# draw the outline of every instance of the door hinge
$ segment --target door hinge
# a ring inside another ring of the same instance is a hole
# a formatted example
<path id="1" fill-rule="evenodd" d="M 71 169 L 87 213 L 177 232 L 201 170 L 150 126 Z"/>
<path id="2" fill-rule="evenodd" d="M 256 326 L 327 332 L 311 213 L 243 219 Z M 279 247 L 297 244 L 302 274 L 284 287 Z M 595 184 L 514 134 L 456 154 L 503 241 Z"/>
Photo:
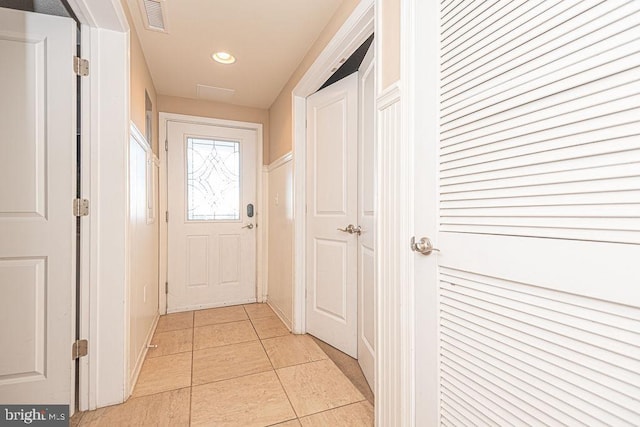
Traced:
<path id="1" fill-rule="evenodd" d="M 165 294 L 168 294 L 168 282 L 165 282 Z"/>
<path id="2" fill-rule="evenodd" d="M 73 64 L 74 72 L 79 76 L 88 76 L 89 74 L 89 61 L 85 59 L 83 59 L 77 56 L 74 56 L 73 60 Z"/>
<path id="3" fill-rule="evenodd" d="M 72 360 L 75 360 L 88 354 L 88 341 L 85 339 L 81 340 L 78 340 L 73 343 L 72 348 Z"/>
<path id="4" fill-rule="evenodd" d="M 89 214 L 89 200 L 87 199 L 81 199 L 77 198 L 73 200 L 73 215 L 77 217 L 88 216 Z"/>
<path id="5" fill-rule="evenodd" d="M 165 139 L 165 151 L 168 152 L 168 139 Z"/>
<path id="6" fill-rule="evenodd" d="M 168 224 L 169 219 L 169 215 L 168 211 L 165 211 L 165 220 Z"/>

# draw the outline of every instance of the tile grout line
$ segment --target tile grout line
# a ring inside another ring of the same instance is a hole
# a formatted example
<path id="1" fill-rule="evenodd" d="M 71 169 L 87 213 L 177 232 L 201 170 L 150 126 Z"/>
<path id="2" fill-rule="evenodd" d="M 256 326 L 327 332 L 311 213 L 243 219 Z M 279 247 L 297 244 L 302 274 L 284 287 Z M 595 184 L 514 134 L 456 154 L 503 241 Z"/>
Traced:
<path id="1" fill-rule="evenodd" d="M 259 374 L 269 372 L 269 369 L 264 371 L 251 373 L 239 375 L 232 377 L 215 380 L 197 384 L 194 384 L 192 379 L 192 386 L 202 386 L 210 384 L 217 383 L 250 376 Z M 328 358 L 310 361 L 295 364 L 281 367 L 275 368 L 267 353 L 266 355 L 271 367 L 270 370 L 275 371 L 313 363 L 329 360 Z M 229 346 L 256 342 L 256 340 L 234 344 L 230 344 L 226 346 L 214 347 L 207 348 L 207 349 L 216 348 L 228 347 Z M 266 354 L 266 348 L 262 345 L 263 350 L 264 350 Z"/>
<path id="2" fill-rule="evenodd" d="M 267 357 L 274 373 L 285 395 L 290 406 L 293 411 L 296 418 L 295 419 L 299 420 L 299 416 L 293 404 L 292 403 L 290 398 L 271 360 L 261 339 L 259 339 L 260 344 L 264 352 Z M 255 333 L 259 336 L 252 320 L 251 324 L 254 329 Z M 291 420 L 282 421 L 282 422 L 291 421 Z M 244 307 L 246 313 L 246 308 Z"/>
<path id="3" fill-rule="evenodd" d="M 197 327 L 203 327 L 215 325 L 219 325 L 246 321 L 251 319 L 247 316 L 246 318 L 233 320 L 224 321 L 220 321 L 198 325 L 195 324 L 195 318 L 194 321 L 194 328 Z"/>
<path id="4" fill-rule="evenodd" d="M 114 405 L 110 405 L 106 407 L 113 406 L 123 405 L 132 400 L 135 400 L 148 397 L 155 396 L 166 393 L 182 390 L 189 388 L 192 388 L 189 386 L 183 386 L 185 387 L 181 387 L 173 389 L 156 392 L 154 393 L 137 396 L 134 397 L 133 395 L 126 401 L 122 403 Z M 95 409 L 102 409 L 105 407 L 103 407 Z M 92 412 L 90 411 L 84 411 L 87 412 Z"/>
<path id="5" fill-rule="evenodd" d="M 365 402 L 369 403 L 372 407 L 374 406 L 370 404 L 367 399 L 366 398 L 364 399 L 349 403 L 331 408 L 322 410 L 323 411 L 316 412 L 299 417 L 299 419 L 304 418 L 310 417 L 327 412 L 347 407 L 353 405 L 361 404 L 361 403 Z"/>
<path id="6" fill-rule="evenodd" d="M 289 403 L 295 414 L 297 419 L 299 420 L 300 416 L 292 403 L 290 398 L 282 381 L 278 374 L 277 370 L 274 369 L 274 372 L 281 386 L 281 387 L 285 394 Z"/>
<path id="7" fill-rule="evenodd" d="M 221 382 L 234 380 L 251 376 L 256 375 L 263 374 L 269 372 L 269 370 L 265 370 L 265 371 L 249 373 L 250 374 L 244 374 L 233 377 L 227 378 L 211 381 L 205 383 L 201 383 L 192 385 L 192 387 L 198 387 L 212 384 L 221 383 Z"/>
<path id="8" fill-rule="evenodd" d="M 259 337 L 256 339 L 249 340 L 245 341 L 242 341 L 226 344 L 216 346 L 206 347 L 195 349 L 194 347 L 194 351 L 199 351 L 216 348 L 221 348 L 228 347 L 228 346 L 241 344 L 248 343 L 261 340 L 259 338 Z"/>

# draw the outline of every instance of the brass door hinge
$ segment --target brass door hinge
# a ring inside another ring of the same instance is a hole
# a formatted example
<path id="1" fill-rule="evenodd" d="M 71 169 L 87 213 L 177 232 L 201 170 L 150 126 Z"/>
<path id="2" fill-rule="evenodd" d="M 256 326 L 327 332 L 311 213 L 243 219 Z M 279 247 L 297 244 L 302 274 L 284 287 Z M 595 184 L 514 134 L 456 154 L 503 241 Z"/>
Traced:
<path id="1" fill-rule="evenodd" d="M 72 360 L 75 360 L 88 354 L 88 342 L 85 338 L 84 340 L 78 340 L 73 343 L 72 348 Z"/>

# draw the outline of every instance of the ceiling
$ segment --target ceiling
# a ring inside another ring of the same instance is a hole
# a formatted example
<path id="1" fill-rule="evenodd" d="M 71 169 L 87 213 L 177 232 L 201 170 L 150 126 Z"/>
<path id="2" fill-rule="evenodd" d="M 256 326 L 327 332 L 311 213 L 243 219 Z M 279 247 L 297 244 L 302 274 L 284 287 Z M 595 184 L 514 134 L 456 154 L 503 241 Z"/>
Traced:
<path id="1" fill-rule="evenodd" d="M 343 0 L 166 0 L 162 2 L 166 13 L 166 33 L 146 29 L 142 19 L 141 0 L 127 0 L 155 87 L 158 94 L 211 100 L 259 108 L 269 108 L 320 33 Z M 234 64 L 225 65 L 215 62 L 210 56 L 217 51 L 226 51 L 238 58 Z M 198 90 L 198 85 L 205 85 Z"/>

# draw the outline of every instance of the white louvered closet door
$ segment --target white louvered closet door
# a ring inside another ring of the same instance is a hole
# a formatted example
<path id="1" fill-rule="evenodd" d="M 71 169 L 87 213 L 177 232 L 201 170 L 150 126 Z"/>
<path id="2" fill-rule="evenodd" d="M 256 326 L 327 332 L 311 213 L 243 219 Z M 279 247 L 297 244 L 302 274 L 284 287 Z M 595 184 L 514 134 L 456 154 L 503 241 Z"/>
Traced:
<path id="1" fill-rule="evenodd" d="M 446 0 L 441 3 L 439 189 L 439 231 L 436 237 L 439 285 L 440 421 L 442 425 L 640 425 L 640 1 Z"/>

